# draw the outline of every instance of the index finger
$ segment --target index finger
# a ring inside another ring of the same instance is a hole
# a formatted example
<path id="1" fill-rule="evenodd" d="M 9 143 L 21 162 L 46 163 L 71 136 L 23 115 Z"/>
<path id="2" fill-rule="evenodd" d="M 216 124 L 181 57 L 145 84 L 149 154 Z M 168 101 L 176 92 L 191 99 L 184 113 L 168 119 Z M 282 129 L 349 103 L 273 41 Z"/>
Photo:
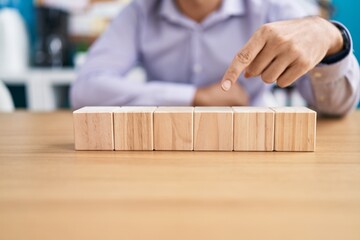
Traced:
<path id="1" fill-rule="evenodd" d="M 249 66 L 264 47 L 266 42 L 260 34 L 255 33 L 245 45 L 235 56 L 232 62 L 225 73 L 221 81 L 222 90 L 226 91 L 230 90 L 232 84 L 236 83 L 237 79 L 247 66 Z"/>

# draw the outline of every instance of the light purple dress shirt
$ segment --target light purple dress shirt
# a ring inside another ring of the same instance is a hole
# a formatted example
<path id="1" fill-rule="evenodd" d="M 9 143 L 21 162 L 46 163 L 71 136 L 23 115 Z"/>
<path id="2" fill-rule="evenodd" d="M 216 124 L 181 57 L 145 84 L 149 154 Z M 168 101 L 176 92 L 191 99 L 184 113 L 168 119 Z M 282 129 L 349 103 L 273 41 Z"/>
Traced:
<path id="1" fill-rule="evenodd" d="M 211 84 L 219 81 L 235 55 L 259 27 L 265 23 L 295 18 L 299 18 L 316 14 L 304 10 L 296 1 L 286 0 L 224 0 L 219 10 L 211 14 L 201 23 L 197 23 L 180 13 L 173 0 L 135 0 L 119 14 L 107 30 L 90 49 L 87 59 L 71 89 L 71 96 L 73 107 L 78 108 L 88 105 L 108 106 L 113 105 L 191 105 L 197 88 Z M 351 111 L 357 104 L 360 94 L 359 64 L 352 52 L 338 63 L 326 65 L 319 65 L 296 82 L 296 87 L 306 100 L 308 104 L 320 113 L 335 115 L 343 115 Z M 242 75 L 238 81 L 249 93 L 251 100 L 251 105 L 264 106 L 271 105 L 264 96 L 270 93 L 271 86 L 264 83 L 260 77 L 245 79 Z M 124 77 L 133 67 L 140 64 L 145 70 L 147 78 L 146 83 L 138 83 Z"/>

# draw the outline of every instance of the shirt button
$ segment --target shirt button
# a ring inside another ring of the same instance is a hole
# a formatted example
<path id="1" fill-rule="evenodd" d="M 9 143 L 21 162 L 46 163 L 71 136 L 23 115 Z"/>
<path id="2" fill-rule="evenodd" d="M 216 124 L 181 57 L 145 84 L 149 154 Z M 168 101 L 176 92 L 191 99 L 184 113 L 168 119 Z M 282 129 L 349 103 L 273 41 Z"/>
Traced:
<path id="1" fill-rule="evenodd" d="M 193 72 L 197 74 L 202 72 L 203 68 L 200 64 L 195 64 L 193 67 Z"/>
<path id="2" fill-rule="evenodd" d="M 320 95 L 319 97 L 319 101 L 322 102 L 324 102 L 325 98 L 325 96 L 324 95 Z"/>
<path id="3" fill-rule="evenodd" d="M 321 72 L 314 72 L 313 77 L 317 79 L 321 78 L 323 76 Z"/>

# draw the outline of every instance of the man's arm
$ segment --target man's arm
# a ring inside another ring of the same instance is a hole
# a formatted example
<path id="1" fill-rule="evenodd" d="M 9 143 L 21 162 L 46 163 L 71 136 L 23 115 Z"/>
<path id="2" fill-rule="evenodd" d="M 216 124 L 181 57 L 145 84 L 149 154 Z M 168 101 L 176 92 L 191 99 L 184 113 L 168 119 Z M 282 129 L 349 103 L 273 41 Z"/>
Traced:
<path id="1" fill-rule="evenodd" d="M 128 71 L 132 69 L 138 62 L 139 50 L 139 34 L 141 22 L 141 15 L 136 4 L 133 3 L 123 10 L 117 18 L 113 22 L 108 29 L 92 47 L 88 55 L 86 62 L 79 73 L 78 78 L 72 86 L 71 93 L 72 104 L 74 108 L 78 108 L 88 105 L 191 105 L 196 90 L 194 86 L 186 84 L 169 83 L 157 81 L 153 81 L 146 83 L 138 83 L 124 78 Z"/>
<path id="2" fill-rule="evenodd" d="M 287 87 L 305 75 L 302 81 L 307 82 L 311 82 L 311 88 L 305 88 L 301 91 L 306 99 L 321 113 L 333 115 L 343 115 L 349 112 L 356 104 L 359 94 L 359 66 L 355 64 L 355 58 L 351 56 L 340 61 L 340 67 L 335 66 L 325 69 L 320 72 L 318 65 L 324 58 L 335 54 L 343 49 L 343 38 L 340 32 L 335 25 L 319 17 L 310 17 L 306 18 L 270 23 L 263 26 L 253 35 L 247 43 L 236 55 L 230 66 L 226 72 L 222 80 L 222 88 L 226 91 L 228 91 L 241 73 L 245 71 L 245 77 L 249 77 L 261 76 L 264 82 L 270 84 L 275 82 L 281 87 Z M 309 78 L 306 74 L 311 71 L 317 71 L 316 78 Z M 324 94 L 331 96 L 326 102 L 321 96 Z"/>
<path id="3" fill-rule="evenodd" d="M 346 42 L 343 50 L 338 53 L 326 58 L 318 65 L 307 74 L 297 81 L 296 86 L 300 92 L 314 109 L 323 114 L 338 116 L 342 116 L 349 112 L 356 107 L 360 97 L 360 76 L 359 65 L 353 53 L 352 40 L 349 32 L 344 26 L 338 23 L 334 23 L 343 31 L 344 36 Z"/>

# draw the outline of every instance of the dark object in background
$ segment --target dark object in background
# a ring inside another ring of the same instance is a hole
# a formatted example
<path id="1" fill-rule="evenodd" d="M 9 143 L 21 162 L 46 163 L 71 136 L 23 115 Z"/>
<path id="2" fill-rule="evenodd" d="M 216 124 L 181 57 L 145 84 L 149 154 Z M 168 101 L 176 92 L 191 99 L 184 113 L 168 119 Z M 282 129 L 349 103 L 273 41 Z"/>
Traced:
<path id="1" fill-rule="evenodd" d="M 15 85 L 17 84 L 11 85 L 13 84 L 7 84 L 7 88 L 8 88 L 11 94 L 12 98 L 14 102 L 14 105 L 16 109 L 26 109 L 28 106 L 27 101 L 27 97 L 26 88 L 23 86 Z"/>
<path id="2" fill-rule="evenodd" d="M 38 7 L 36 10 L 36 36 L 35 45 L 34 62 L 35 66 L 48 67 L 59 67 L 70 66 L 71 63 L 69 55 L 70 51 L 70 46 L 68 32 L 68 24 L 69 14 L 63 10 L 45 7 Z"/>

